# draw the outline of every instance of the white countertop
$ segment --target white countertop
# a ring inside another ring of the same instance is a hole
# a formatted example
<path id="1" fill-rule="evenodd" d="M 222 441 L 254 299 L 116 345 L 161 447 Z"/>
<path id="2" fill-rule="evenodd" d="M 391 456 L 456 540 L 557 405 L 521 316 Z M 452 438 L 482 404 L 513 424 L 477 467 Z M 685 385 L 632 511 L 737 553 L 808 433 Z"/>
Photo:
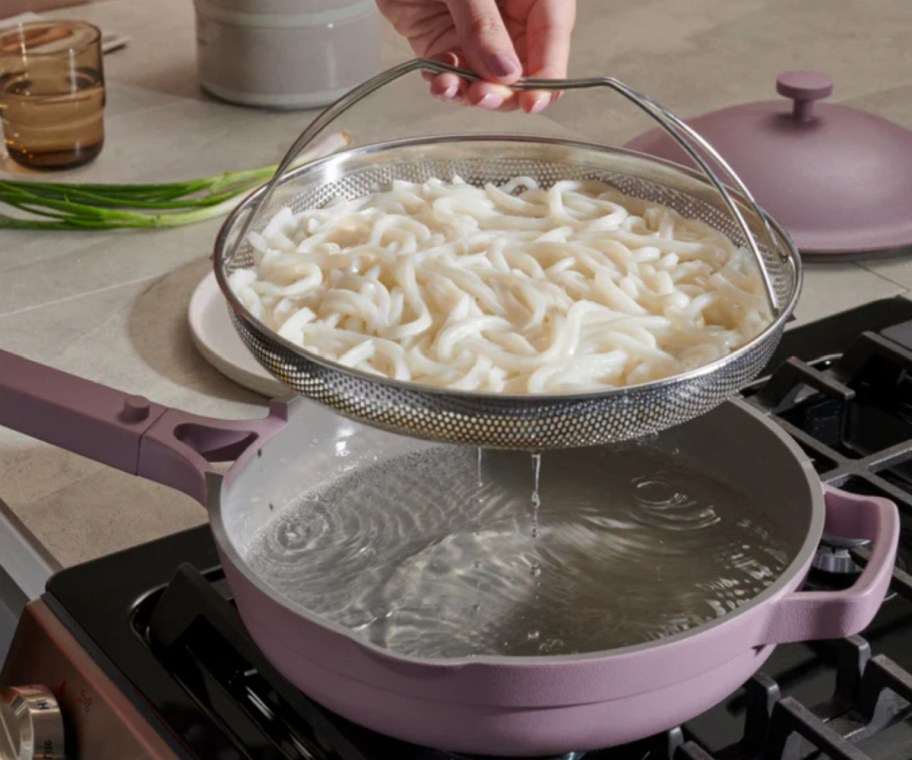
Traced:
<path id="1" fill-rule="evenodd" d="M 67 371 L 194 412 L 224 417 L 260 415 L 265 400 L 234 385 L 206 363 L 193 348 L 185 317 L 190 294 L 211 266 L 208 257 L 219 221 L 170 230 L 107 233 L 0 231 L 0 347 Z M 604 0 L 581 0 L 572 71 L 574 75 L 611 73 L 686 117 L 734 103 L 774 97 L 774 79 L 781 69 L 814 68 L 827 71 L 836 80 L 835 98 L 912 127 L 912 7 L 907 0 L 832 0 L 795 3 L 791 0 Z M 191 0 L 112 0 L 53 13 L 58 17 L 77 16 L 132 37 L 130 46 L 105 58 L 108 95 L 105 150 L 93 165 L 64 176 L 87 181 L 173 181 L 276 162 L 314 113 L 275 113 L 221 104 L 201 94 L 196 79 L 194 30 Z M 47 553 L 44 572 L 56 563 L 67 566 L 204 522 L 204 510 L 187 497 L 8 431 L 0 431 L 0 497 Z M 868 301 L 905 292 L 912 286 L 912 255 L 880 261 L 809 263 L 797 318 L 806 321 Z M 404 129 L 458 129 L 478 118 L 472 111 L 438 104 L 408 88 L 381 98 L 368 118 L 360 114 L 348 125 L 357 140 L 400 135 Z M 611 100 L 570 103 L 568 96 L 541 125 L 548 129 L 570 128 L 608 142 L 622 143 L 648 124 L 628 107 Z M 384 65 L 408 58 L 407 47 L 390 32 L 384 42 Z M 34 593 L 40 584 L 20 565 L 9 572 Z M 6 553 L 0 536 L 0 564 L 14 564 Z"/>

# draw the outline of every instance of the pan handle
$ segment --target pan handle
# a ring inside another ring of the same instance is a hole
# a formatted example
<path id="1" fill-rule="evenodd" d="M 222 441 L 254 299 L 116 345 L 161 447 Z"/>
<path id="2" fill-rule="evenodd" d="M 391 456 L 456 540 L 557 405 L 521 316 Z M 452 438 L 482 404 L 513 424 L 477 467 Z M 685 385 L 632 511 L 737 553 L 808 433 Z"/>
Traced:
<path id="1" fill-rule="evenodd" d="M 847 589 L 838 591 L 795 591 L 780 599 L 773 609 L 761 644 L 777 644 L 800 641 L 842 638 L 862 632 L 872 620 L 883 601 L 891 579 L 900 531 L 900 521 L 896 506 L 890 501 L 880 497 L 856 495 L 825 486 L 826 510 L 825 532 L 839 536 L 869 539 L 873 545 L 870 559 L 854 585 Z"/>
<path id="2" fill-rule="evenodd" d="M 215 470 L 212 463 L 236 461 L 256 441 L 269 437 L 283 425 L 287 418 L 287 405 L 275 401 L 265 419 L 228 421 L 194 415 L 152 402 L 141 396 L 128 394 L 0 350 L 0 425 L 116 468 L 175 488 L 206 504 L 206 474 Z"/>

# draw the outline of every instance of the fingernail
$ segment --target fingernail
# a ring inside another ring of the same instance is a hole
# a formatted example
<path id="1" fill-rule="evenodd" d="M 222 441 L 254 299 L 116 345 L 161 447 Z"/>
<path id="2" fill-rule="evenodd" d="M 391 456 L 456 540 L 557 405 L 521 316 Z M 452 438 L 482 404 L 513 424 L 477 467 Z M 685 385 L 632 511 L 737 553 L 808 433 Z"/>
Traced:
<path id="1" fill-rule="evenodd" d="M 541 112 L 547 108 L 551 100 L 550 96 L 544 95 L 539 95 L 528 110 L 528 114 L 536 114 Z"/>
<path id="2" fill-rule="evenodd" d="M 443 103 L 450 104 L 457 103 L 455 104 L 463 103 L 465 99 L 462 93 L 457 90 L 452 96 L 442 93 L 444 94 L 436 93 L 432 93 L 433 97 Z"/>
<path id="3" fill-rule="evenodd" d="M 483 108 L 494 110 L 500 107 L 504 103 L 503 98 L 492 93 L 487 93 L 476 105 Z"/>
<path id="4" fill-rule="evenodd" d="M 514 56 L 504 53 L 494 53 L 488 57 L 488 65 L 490 69 L 496 76 L 503 77 L 515 75 L 521 73 L 521 66 Z"/>
<path id="5" fill-rule="evenodd" d="M 442 97 L 446 99 L 454 99 L 458 93 L 459 85 L 457 84 L 453 84 L 444 90 L 441 94 Z"/>

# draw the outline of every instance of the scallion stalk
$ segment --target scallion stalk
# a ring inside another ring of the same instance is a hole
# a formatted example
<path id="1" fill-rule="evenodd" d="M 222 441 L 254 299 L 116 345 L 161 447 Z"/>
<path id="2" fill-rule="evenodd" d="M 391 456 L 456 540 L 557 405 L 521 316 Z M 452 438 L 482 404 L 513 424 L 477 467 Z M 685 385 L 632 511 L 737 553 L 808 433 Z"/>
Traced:
<path id="1" fill-rule="evenodd" d="M 146 228 L 160 228 L 186 225 L 222 216 L 233 209 L 241 195 L 266 182 L 275 174 L 277 164 L 254 169 L 234 171 L 183 182 L 154 184 L 65 183 L 12 180 L 0 180 L 0 209 L 4 205 L 19 212 L 14 215 L 0 212 L 0 228 L 55 230 Z M 351 144 L 351 137 L 345 132 L 325 136 L 294 163 L 299 165 L 334 152 Z"/>

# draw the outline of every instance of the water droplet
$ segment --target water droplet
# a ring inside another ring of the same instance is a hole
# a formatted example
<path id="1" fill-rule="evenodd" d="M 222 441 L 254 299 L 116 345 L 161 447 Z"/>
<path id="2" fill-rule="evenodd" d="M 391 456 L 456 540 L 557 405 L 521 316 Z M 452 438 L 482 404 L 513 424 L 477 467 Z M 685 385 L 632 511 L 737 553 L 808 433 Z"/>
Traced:
<path id="1" fill-rule="evenodd" d="M 353 621 L 349 623 L 351 630 L 358 632 L 364 631 L 368 628 L 374 623 L 378 621 L 378 618 L 375 617 L 366 619 L 362 622 Z"/>
<path id="2" fill-rule="evenodd" d="M 552 653 L 560 650 L 565 647 L 565 642 L 558 638 L 553 638 L 551 639 L 547 639 L 541 642 L 538 647 L 539 652 L 546 654 Z"/>
<path id="3" fill-rule="evenodd" d="M 533 577 L 539 577 L 542 571 L 541 564 L 538 560 L 533 560 L 530 568 L 530 572 Z"/>

